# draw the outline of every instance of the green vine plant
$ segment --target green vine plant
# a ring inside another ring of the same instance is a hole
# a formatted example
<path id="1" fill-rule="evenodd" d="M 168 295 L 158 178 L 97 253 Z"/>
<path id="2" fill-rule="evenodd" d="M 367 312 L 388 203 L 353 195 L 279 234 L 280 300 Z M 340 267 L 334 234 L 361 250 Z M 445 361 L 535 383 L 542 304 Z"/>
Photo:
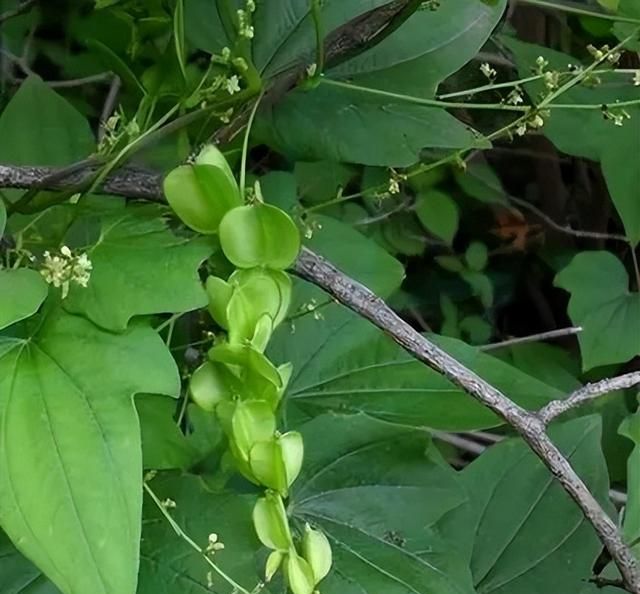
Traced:
<path id="1" fill-rule="evenodd" d="M 217 335 L 215 344 L 208 352 L 208 360 L 195 371 L 190 381 L 189 392 L 193 401 L 205 411 L 216 415 L 228 439 L 228 453 L 236 469 L 250 482 L 266 488 L 265 495 L 257 500 L 253 512 L 253 522 L 260 541 L 272 551 L 266 562 L 265 579 L 269 583 L 280 567 L 284 567 L 287 582 L 293 594 L 311 594 L 330 570 L 332 562 L 331 546 L 325 535 L 307 524 L 296 547 L 285 507 L 286 498 L 303 465 L 304 449 L 301 433 L 294 431 L 280 433 L 277 429 L 277 410 L 292 372 L 290 363 L 275 367 L 264 354 L 273 331 L 286 317 L 291 299 L 292 283 L 285 271 L 294 263 L 300 248 L 300 236 L 297 226 L 285 212 L 263 202 L 259 183 L 255 185 L 251 203 L 243 204 L 241 191 L 223 154 L 214 146 L 208 145 L 188 164 L 171 171 L 164 180 L 164 192 L 174 211 L 187 226 L 200 233 L 218 235 L 222 253 L 237 268 L 227 280 L 211 275 L 206 281 L 210 313 L 215 323 L 227 333 Z M 220 545 L 214 536 L 209 545 L 214 552 Z"/>

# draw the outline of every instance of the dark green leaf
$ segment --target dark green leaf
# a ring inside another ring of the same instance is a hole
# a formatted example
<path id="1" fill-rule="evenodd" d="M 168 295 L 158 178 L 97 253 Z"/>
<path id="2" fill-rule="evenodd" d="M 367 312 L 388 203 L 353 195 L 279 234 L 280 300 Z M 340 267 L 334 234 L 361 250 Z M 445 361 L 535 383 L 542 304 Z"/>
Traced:
<path id="1" fill-rule="evenodd" d="M 416 204 L 416 214 L 425 228 L 434 235 L 449 244 L 452 243 L 458 229 L 459 217 L 459 213 L 457 205 L 454 199 L 446 193 L 438 190 L 432 189 L 420 195 Z"/>
<path id="2" fill-rule="evenodd" d="M 302 473 L 294 485 L 289 511 L 295 518 L 317 524 L 331 541 L 334 555 L 334 569 L 321 585 L 325 594 L 344 594 L 346 581 L 358 587 L 359 592 L 383 592 L 387 594 L 471 594 L 473 590 L 466 565 L 438 531 L 436 524 L 444 514 L 466 503 L 466 493 L 460 488 L 455 474 L 440 458 L 424 432 L 376 421 L 365 416 L 336 416 L 328 415 L 314 420 L 302 428 L 307 453 Z"/>
<path id="3" fill-rule="evenodd" d="M 469 466 L 461 475 L 469 492 L 473 494 L 473 519 L 465 518 L 463 531 L 473 543 L 471 565 L 478 594 L 539 594 L 543 592 L 577 592 L 591 575 L 591 569 L 601 547 L 592 527 L 572 500 L 534 454 L 519 440 L 512 440 L 494 447 Z M 601 427 L 597 417 L 586 417 L 552 429 L 549 435 L 568 458 L 574 468 L 601 502 L 606 502 L 608 497 L 608 475 L 600 447 Z"/>
<path id="4" fill-rule="evenodd" d="M 555 284 L 571 293 L 568 312 L 574 324 L 584 329 L 578 335 L 583 362 L 583 369 L 587 370 L 600 365 L 625 362 L 640 353 L 640 293 L 629 291 L 629 278 L 623 265 L 612 253 L 603 251 L 579 253 L 556 277 Z"/>
<path id="5" fill-rule="evenodd" d="M 63 166 L 87 157 L 94 151 L 95 142 L 87 121 L 75 108 L 43 82 L 40 78 L 33 76 L 25 81 L 0 116 L 0 160 L 3 164 Z"/>

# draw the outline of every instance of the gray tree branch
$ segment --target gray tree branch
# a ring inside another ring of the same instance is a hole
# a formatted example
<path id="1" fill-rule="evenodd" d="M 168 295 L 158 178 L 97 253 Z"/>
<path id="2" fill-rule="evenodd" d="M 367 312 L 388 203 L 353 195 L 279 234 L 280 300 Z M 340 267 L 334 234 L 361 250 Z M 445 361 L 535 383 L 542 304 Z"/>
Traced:
<path id="1" fill-rule="evenodd" d="M 613 378 L 609 378 L 593 383 L 588 384 L 577 390 L 571 394 L 565 399 L 550 402 L 539 411 L 538 415 L 543 422 L 547 424 L 560 415 L 570 410 L 597 398 L 605 395 L 617 390 L 625 389 L 640 385 L 640 372 L 632 372 Z"/>
<path id="2" fill-rule="evenodd" d="M 640 594 L 640 570 L 638 561 L 623 540 L 616 526 L 563 455 L 547 436 L 545 422 L 539 414 L 525 410 L 419 333 L 392 311 L 384 301 L 358 282 L 344 274 L 320 256 L 303 247 L 294 267 L 298 275 L 321 288 L 341 303 L 378 327 L 414 357 L 445 376 L 499 416 L 516 430 L 542 461 L 580 508 L 593 527 L 618 568 L 629 591 L 633 594 Z M 132 198 L 138 198 L 158 202 L 163 201 L 160 174 L 135 169 L 123 169 L 108 177 L 102 189 L 106 192 Z M 63 182 L 56 178 L 56 169 L 43 167 L 22 167 L 0 166 L 0 187 L 17 187 L 21 188 L 42 187 L 45 178 L 56 179 L 54 187 L 58 189 Z M 67 184 L 81 184 L 82 178 L 76 180 L 75 173 L 64 179 Z M 583 401 L 595 396 L 576 396 L 573 401 Z M 620 387 L 620 377 L 609 381 Z M 79 172 L 80 177 L 87 172 Z"/>

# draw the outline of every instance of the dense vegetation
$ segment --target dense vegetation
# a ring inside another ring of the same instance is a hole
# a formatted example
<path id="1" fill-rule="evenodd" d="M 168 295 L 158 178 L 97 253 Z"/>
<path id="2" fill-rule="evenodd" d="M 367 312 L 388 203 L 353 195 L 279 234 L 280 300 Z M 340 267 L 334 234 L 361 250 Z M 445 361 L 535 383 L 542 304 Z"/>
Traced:
<path id="1" fill-rule="evenodd" d="M 3 0 L 0 17 L 0 594 L 541 594 L 640 593 L 640 264 L 640 1 L 631 0 Z"/>

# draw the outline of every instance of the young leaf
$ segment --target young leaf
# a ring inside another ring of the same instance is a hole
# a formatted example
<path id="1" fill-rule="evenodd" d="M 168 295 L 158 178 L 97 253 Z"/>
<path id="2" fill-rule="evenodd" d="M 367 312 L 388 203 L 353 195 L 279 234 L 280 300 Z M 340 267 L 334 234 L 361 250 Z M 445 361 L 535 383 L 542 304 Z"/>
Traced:
<path id="1" fill-rule="evenodd" d="M 603 251 L 581 252 L 575 256 L 569 265 L 556 276 L 555 284 L 571 293 L 568 310 L 569 315 L 576 326 L 581 326 L 582 330 L 578 335 L 583 362 L 583 369 L 587 370 L 600 365 L 625 362 L 640 353 L 640 293 L 630 292 L 628 275 L 623 265 L 612 253 Z"/>
<path id="2" fill-rule="evenodd" d="M 12 324 L 35 314 L 47 296 L 48 290 L 47 284 L 38 272 L 30 269 L 18 268 L 20 269 L 0 269 L 0 330 Z"/>
<path id="3" fill-rule="evenodd" d="M 172 358 L 156 333 L 141 325 L 134 325 L 122 335 L 103 332 L 85 319 L 54 309 L 43 319 L 30 323 L 31 334 L 24 338 L 0 338 L 0 413 L 2 417 L 0 460 L 0 524 L 28 557 L 66 594 L 97 592 L 108 594 L 134 594 L 137 581 L 141 523 L 142 463 L 139 426 L 132 399 L 135 393 L 179 394 L 179 376 Z"/>
<path id="4" fill-rule="evenodd" d="M 449 195 L 435 189 L 421 194 L 416 204 L 416 214 L 425 228 L 439 238 L 444 240 L 448 245 L 452 243 L 458 228 L 459 218 L 459 211 L 456 203 Z"/>

